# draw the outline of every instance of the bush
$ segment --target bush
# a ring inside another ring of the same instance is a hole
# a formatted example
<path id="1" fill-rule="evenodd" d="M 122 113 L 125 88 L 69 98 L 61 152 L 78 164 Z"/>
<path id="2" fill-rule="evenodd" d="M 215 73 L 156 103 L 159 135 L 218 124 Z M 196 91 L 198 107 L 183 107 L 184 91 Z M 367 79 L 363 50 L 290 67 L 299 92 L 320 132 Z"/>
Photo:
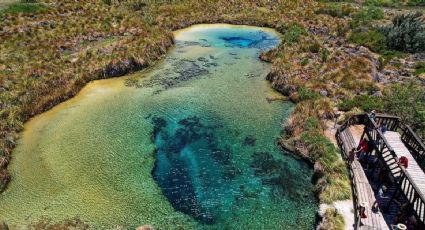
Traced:
<path id="1" fill-rule="evenodd" d="M 320 56 L 321 56 L 321 60 L 322 62 L 326 62 L 327 61 L 330 54 L 329 50 L 325 48 L 324 47 L 321 51 Z"/>
<path id="2" fill-rule="evenodd" d="M 395 84 L 387 88 L 384 92 L 384 107 L 387 112 L 399 116 L 405 122 L 413 127 L 420 135 L 424 136 L 425 132 L 425 93 L 424 86 L 420 82 L 414 81 L 406 83 L 401 83 Z"/>
<path id="3" fill-rule="evenodd" d="M 349 40 L 352 43 L 365 46 L 376 52 L 382 52 L 386 50 L 387 49 L 386 44 L 386 39 L 384 35 L 379 32 L 374 30 L 369 30 L 371 31 L 363 32 L 354 32 L 350 35 Z"/>
<path id="4" fill-rule="evenodd" d="M 369 25 L 371 21 L 383 19 L 385 15 L 383 9 L 376 7 L 366 7 L 364 8 L 363 8 L 357 13 L 353 15 L 353 20 L 351 23 L 351 28 L 355 28 L 360 26 Z"/>
<path id="5" fill-rule="evenodd" d="M 314 43 L 312 44 L 311 44 L 308 48 L 310 52 L 315 53 L 319 53 L 320 49 L 321 48 L 319 43 Z"/>
<path id="6" fill-rule="evenodd" d="M 379 6 L 390 7 L 394 7 L 398 5 L 394 0 L 366 0 L 365 2 L 364 0 L 364 5 L 369 6 Z"/>
<path id="7" fill-rule="evenodd" d="M 327 4 L 326 7 L 323 7 L 319 9 L 314 13 L 319 14 L 325 14 L 329 15 L 333 17 L 337 17 L 342 18 L 350 15 L 354 10 L 350 5 L 346 4 Z"/>
<path id="8" fill-rule="evenodd" d="M 376 97 L 367 95 L 358 95 L 351 99 L 349 99 L 345 100 L 338 105 L 338 108 L 343 111 L 349 111 L 353 109 L 354 108 L 359 108 L 363 110 L 363 111 L 367 111 L 369 112 L 373 110 L 382 110 L 383 108 L 382 100 L 380 97 Z"/>
<path id="9" fill-rule="evenodd" d="M 283 41 L 287 44 L 292 44 L 298 42 L 301 35 L 306 35 L 307 33 L 305 29 L 300 25 L 296 24 L 291 24 L 293 25 L 289 26 L 283 36 Z"/>
<path id="10" fill-rule="evenodd" d="M 415 75 L 420 75 L 425 73 L 425 62 L 419 62 L 415 64 Z"/>
<path id="11" fill-rule="evenodd" d="M 299 100 L 301 101 L 314 99 L 318 99 L 320 96 L 320 94 L 307 88 L 303 87 L 302 87 L 298 90 Z"/>
<path id="12" fill-rule="evenodd" d="M 26 14 L 31 14 L 40 13 L 46 10 L 47 9 L 44 5 L 37 3 L 34 2 L 36 1 L 26 1 L 28 2 L 17 3 L 11 4 L 8 8 L 1 12 L 4 14 L 6 13 L 15 14 L 21 13 Z"/>
<path id="13" fill-rule="evenodd" d="M 386 37 L 387 45 L 390 48 L 396 50 L 410 52 L 416 52 L 425 51 L 425 28 L 423 24 L 422 13 L 418 12 L 414 14 L 400 15 L 396 16 L 392 21 L 392 25 L 380 28 L 380 32 Z"/>
<path id="14" fill-rule="evenodd" d="M 412 6 L 425 6 L 425 0 L 409 0 L 407 3 L 407 5 Z"/>

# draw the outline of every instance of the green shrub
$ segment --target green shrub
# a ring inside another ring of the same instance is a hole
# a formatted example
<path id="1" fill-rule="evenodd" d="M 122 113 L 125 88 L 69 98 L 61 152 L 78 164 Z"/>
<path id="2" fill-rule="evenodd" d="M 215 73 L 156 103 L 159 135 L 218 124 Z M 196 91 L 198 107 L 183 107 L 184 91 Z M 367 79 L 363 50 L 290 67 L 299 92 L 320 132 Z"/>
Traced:
<path id="1" fill-rule="evenodd" d="M 383 19 L 385 15 L 383 9 L 376 7 L 365 7 L 360 10 L 360 11 L 353 15 L 353 19 L 351 23 L 351 27 L 354 28 L 361 26 L 369 25 L 371 21 Z"/>
<path id="2" fill-rule="evenodd" d="M 320 94 L 314 91 L 307 89 L 309 88 L 302 87 L 298 89 L 299 100 L 301 101 L 314 99 L 318 99 L 320 96 Z"/>
<path id="3" fill-rule="evenodd" d="M 394 7 L 398 5 L 398 3 L 396 1 L 392 0 L 366 0 L 365 2 L 364 0 L 364 5 L 369 6 L 379 6 L 390 7 Z"/>
<path id="4" fill-rule="evenodd" d="M 37 3 L 32 2 L 34 1 L 30 1 L 28 2 L 16 3 L 12 4 L 6 9 L 3 11 L 1 12 L 4 14 L 8 13 L 13 14 L 23 13 L 24 14 L 31 14 L 40 13 L 46 10 L 47 9 L 45 5 Z"/>
<path id="5" fill-rule="evenodd" d="M 312 44 L 311 44 L 308 48 L 310 52 L 315 53 L 319 53 L 320 49 L 321 48 L 319 43 L 314 43 Z"/>
<path id="6" fill-rule="evenodd" d="M 343 111 L 349 111 L 353 109 L 354 108 L 359 108 L 363 110 L 363 111 L 382 110 L 383 108 L 382 100 L 380 97 L 376 97 L 367 95 L 358 95 L 354 97 L 355 98 L 345 100 L 338 105 L 338 108 Z"/>
<path id="7" fill-rule="evenodd" d="M 330 53 L 328 49 L 327 48 L 323 48 L 321 51 L 320 56 L 321 54 L 321 60 L 322 62 L 326 62 L 328 59 Z"/>
<path id="8" fill-rule="evenodd" d="M 307 32 L 301 25 L 297 24 L 291 24 L 293 25 L 289 26 L 283 36 L 283 41 L 287 44 L 292 44 L 298 42 L 301 35 L 306 35 L 307 33 Z"/>
<path id="9" fill-rule="evenodd" d="M 304 58 L 301 62 L 300 64 L 303 66 L 305 66 L 309 63 L 309 59 L 308 58 Z"/>
<path id="10" fill-rule="evenodd" d="M 423 85 L 419 82 L 415 81 L 413 81 L 406 83 L 401 83 L 395 84 L 389 87 L 384 91 L 384 95 L 383 99 L 384 103 L 384 107 L 387 112 L 401 117 L 403 121 L 415 128 L 420 135 L 424 136 L 425 132 L 425 90 Z"/>
<path id="11" fill-rule="evenodd" d="M 349 37 L 349 41 L 356 44 L 365 46 L 376 52 L 382 52 L 386 50 L 387 49 L 386 44 L 386 39 L 384 35 L 379 32 L 374 30 L 369 30 L 371 31 L 363 32 L 353 32 Z"/>
<path id="12" fill-rule="evenodd" d="M 316 161 L 320 159 L 329 164 L 337 159 L 336 149 L 334 145 L 325 136 L 317 132 L 303 132 L 301 136 L 301 141 L 311 148 L 308 149 L 313 150 L 313 149 L 316 151 L 311 151 L 312 156 L 314 161 Z"/>
<path id="13" fill-rule="evenodd" d="M 415 64 L 415 75 L 419 75 L 425 73 L 425 62 L 419 62 Z"/>
<path id="14" fill-rule="evenodd" d="M 418 12 L 414 14 L 398 15 L 392 20 L 392 24 L 384 27 L 380 27 L 380 32 L 385 35 L 388 47 L 395 50 L 410 52 L 418 52 L 425 51 L 425 28 L 423 24 L 422 13 Z"/>
<path id="15" fill-rule="evenodd" d="M 329 15 L 333 17 L 337 17 L 342 18 L 350 15 L 354 10 L 350 5 L 346 4 L 327 4 L 326 6 L 318 9 L 315 13 L 318 14 L 325 14 Z"/>
<path id="16" fill-rule="evenodd" d="M 102 2 L 108 5 L 112 5 L 112 0 L 102 0 Z"/>
<path id="17" fill-rule="evenodd" d="M 409 0 L 407 3 L 407 5 L 412 6 L 425 6 L 425 0 Z"/>

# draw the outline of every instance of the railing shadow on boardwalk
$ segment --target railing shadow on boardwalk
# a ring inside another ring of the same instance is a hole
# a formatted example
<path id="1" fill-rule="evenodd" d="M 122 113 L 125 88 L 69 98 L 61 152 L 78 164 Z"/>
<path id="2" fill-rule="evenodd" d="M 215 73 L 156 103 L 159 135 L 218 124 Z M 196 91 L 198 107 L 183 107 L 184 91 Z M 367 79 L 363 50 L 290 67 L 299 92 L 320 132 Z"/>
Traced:
<path id="1" fill-rule="evenodd" d="M 389 192 L 392 193 L 391 198 L 385 200 L 384 211 L 385 220 L 391 225 L 395 215 L 390 213 L 385 214 L 385 211 L 389 212 L 395 208 L 400 209 L 400 202 L 405 202 L 404 209 L 408 208 L 410 213 L 414 216 L 417 222 L 418 229 L 425 229 L 425 197 L 415 183 L 413 178 L 409 174 L 404 167 L 400 165 L 396 153 L 380 130 L 380 126 L 384 125 L 388 130 L 397 132 L 401 134 L 401 139 L 419 165 L 423 165 L 425 150 L 423 142 L 412 130 L 409 126 L 403 125 L 398 117 L 385 115 L 378 115 L 373 119 L 367 114 L 361 114 L 349 118 L 343 125 L 339 127 L 336 133 L 336 138 L 342 154 L 346 160 L 350 151 L 358 145 L 355 141 L 350 131 L 350 127 L 358 125 L 364 126 L 364 130 L 360 139 L 366 138 L 373 143 L 373 156 L 382 168 L 379 170 L 385 170 L 388 178 L 393 186 Z M 352 180 L 353 199 L 354 205 L 355 220 L 356 224 L 353 228 L 358 229 L 366 228 L 371 229 L 389 229 L 378 221 L 368 222 L 369 226 L 362 226 L 359 214 L 360 205 L 359 192 L 359 187 L 363 192 L 376 193 L 379 187 L 368 185 L 370 189 L 364 189 L 356 176 L 367 171 L 369 181 L 372 181 L 371 174 L 368 170 L 358 171 L 361 166 L 358 161 L 349 164 L 350 175 Z M 368 200 L 375 200 L 374 197 Z M 369 195 L 375 196 L 374 193 Z M 372 187 L 375 187 L 372 192 Z M 362 200 L 367 199 L 363 197 Z M 378 200 L 382 202 L 382 199 Z"/>

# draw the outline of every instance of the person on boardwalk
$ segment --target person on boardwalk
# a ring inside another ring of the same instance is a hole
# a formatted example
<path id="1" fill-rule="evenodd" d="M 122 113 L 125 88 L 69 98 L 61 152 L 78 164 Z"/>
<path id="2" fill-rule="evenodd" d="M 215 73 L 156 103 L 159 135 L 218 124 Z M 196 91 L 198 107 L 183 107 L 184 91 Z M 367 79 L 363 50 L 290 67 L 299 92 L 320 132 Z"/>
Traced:
<path id="1" fill-rule="evenodd" d="M 356 153 L 356 149 L 355 148 L 351 148 L 353 149 L 349 152 L 348 157 L 347 159 L 349 164 L 350 164 L 354 161 Z"/>
<path id="2" fill-rule="evenodd" d="M 379 128 L 379 129 L 381 132 L 381 133 L 385 135 L 385 134 L 388 129 L 385 124 L 381 124 Z"/>
<path id="3" fill-rule="evenodd" d="M 376 199 L 372 206 L 372 210 L 375 212 L 378 212 L 380 207 L 380 203 L 384 201 L 382 200 L 388 197 L 385 196 L 386 190 L 387 192 L 387 187 L 384 185 L 383 185 L 379 188 Z"/>
<path id="4" fill-rule="evenodd" d="M 400 165 L 401 165 L 405 168 L 407 169 L 408 165 L 408 158 L 404 157 L 406 156 L 401 156 L 403 157 L 400 157 L 399 161 Z"/>
<path id="5" fill-rule="evenodd" d="M 366 138 L 365 138 L 361 140 L 358 147 L 357 148 L 357 156 L 360 162 L 364 161 L 367 154 L 368 152 L 369 154 L 369 146 L 368 142 Z"/>
<path id="6" fill-rule="evenodd" d="M 369 116 L 373 121 L 376 121 L 376 111 L 374 110 L 372 110 Z"/>

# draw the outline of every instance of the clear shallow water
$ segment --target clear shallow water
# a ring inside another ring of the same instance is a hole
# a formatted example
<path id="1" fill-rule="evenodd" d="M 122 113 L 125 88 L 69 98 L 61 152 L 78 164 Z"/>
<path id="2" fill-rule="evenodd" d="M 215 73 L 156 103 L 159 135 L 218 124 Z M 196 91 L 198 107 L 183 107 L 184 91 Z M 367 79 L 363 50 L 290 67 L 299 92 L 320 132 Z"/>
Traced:
<path id="1" fill-rule="evenodd" d="M 56 222 L 77 217 L 88 223 L 95 229 L 111 228 L 120 225 L 130 228 L 150 223 L 160 229 L 227 229 L 313 229 L 316 205 L 310 180 L 312 172 L 305 164 L 279 151 L 275 143 L 280 133 L 282 121 L 290 114 L 292 107 L 290 103 L 276 101 L 269 103 L 265 98 L 275 95 L 264 78 L 270 68 L 269 64 L 259 61 L 258 56 L 261 51 L 276 46 L 280 36 L 271 30 L 253 27 L 221 25 L 200 25 L 176 32 L 176 48 L 172 50 L 164 61 L 144 72 L 125 77 L 94 82 L 85 87 L 76 97 L 33 119 L 26 124 L 24 133 L 14 153 L 14 158 L 9 168 L 14 178 L 6 192 L 0 196 L 0 219 L 18 226 L 34 223 L 43 218 Z"/>

